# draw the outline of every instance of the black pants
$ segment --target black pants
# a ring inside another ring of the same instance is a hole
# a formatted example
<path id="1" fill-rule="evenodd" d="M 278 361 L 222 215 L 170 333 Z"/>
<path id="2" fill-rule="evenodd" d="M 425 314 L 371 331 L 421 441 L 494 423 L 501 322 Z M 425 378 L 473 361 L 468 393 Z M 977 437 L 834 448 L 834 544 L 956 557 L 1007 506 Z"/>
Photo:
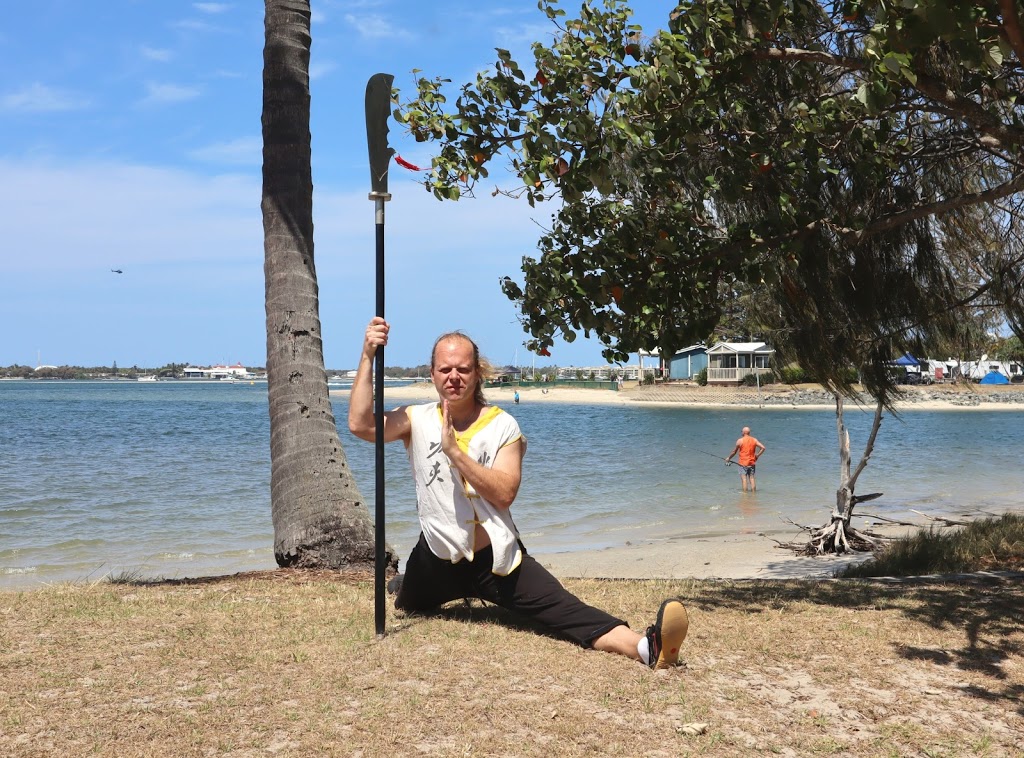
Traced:
<path id="1" fill-rule="evenodd" d="M 396 609 L 412 612 L 432 610 L 449 601 L 466 598 L 478 598 L 516 612 L 566 636 L 584 647 L 592 647 L 594 641 L 615 627 L 627 623 L 601 610 L 588 606 L 564 588 L 557 579 L 529 555 L 520 542 L 523 556 L 520 566 L 506 577 L 492 574 L 493 553 L 490 546 L 476 552 L 473 562 L 462 560 L 455 564 L 433 555 L 422 533 L 407 562 L 402 584 L 395 601 Z"/>

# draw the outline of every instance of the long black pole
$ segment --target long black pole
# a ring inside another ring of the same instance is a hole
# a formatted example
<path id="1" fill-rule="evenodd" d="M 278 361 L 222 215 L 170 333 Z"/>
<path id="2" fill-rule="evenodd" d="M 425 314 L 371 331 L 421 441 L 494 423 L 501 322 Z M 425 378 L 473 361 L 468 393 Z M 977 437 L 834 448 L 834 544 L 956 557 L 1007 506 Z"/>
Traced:
<path id="1" fill-rule="evenodd" d="M 378 72 L 367 81 L 365 106 L 368 150 L 371 176 L 371 190 L 369 197 L 375 204 L 376 252 L 376 317 L 385 317 L 384 256 L 385 204 L 392 197 L 388 192 L 388 171 L 393 151 L 387 143 L 389 110 L 394 76 Z M 384 576 L 387 564 L 385 529 L 384 408 L 384 346 L 379 346 L 375 355 L 374 372 L 375 458 L 375 627 L 378 638 L 384 636 L 385 618 L 385 591 Z"/>
<path id="2" fill-rule="evenodd" d="M 385 618 L 385 592 L 384 575 L 387 563 L 385 532 L 385 476 L 384 453 L 384 345 L 377 347 L 375 358 L 374 387 L 375 441 L 375 629 L 378 637 L 384 636 Z M 384 263 L 385 197 L 376 197 L 375 202 L 376 255 L 376 315 L 383 318 L 385 313 L 385 288 Z"/>

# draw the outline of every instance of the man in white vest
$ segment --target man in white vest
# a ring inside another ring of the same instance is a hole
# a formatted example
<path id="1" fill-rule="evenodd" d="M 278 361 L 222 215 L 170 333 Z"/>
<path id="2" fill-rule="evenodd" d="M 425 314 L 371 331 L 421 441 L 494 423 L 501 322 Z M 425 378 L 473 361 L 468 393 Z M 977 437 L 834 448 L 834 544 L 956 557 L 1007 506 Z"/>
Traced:
<path id="1" fill-rule="evenodd" d="M 666 599 L 644 635 L 633 631 L 624 621 L 580 601 L 527 553 L 509 511 L 521 483 L 521 467 L 527 444 L 514 417 L 487 403 L 481 391 L 487 368 L 474 341 L 458 331 L 439 336 L 432 349 L 430 373 L 439 397 L 438 402 L 402 407 L 384 414 L 384 442 L 402 441 L 406 447 L 415 482 L 421 534 L 393 588 L 397 588 L 395 608 L 408 612 L 428 611 L 453 600 L 476 597 L 531 618 L 588 648 L 625 655 L 657 669 L 674 665 L 688 630 L 688 614 L 679 599 Z M 375 350 L 388 342 L 389 324 L 376 316 L 367 328 L 357 373 L 351 390 L 348 421 L 351 432 L 363 440 L 376 441 L 372 378 Z"/>

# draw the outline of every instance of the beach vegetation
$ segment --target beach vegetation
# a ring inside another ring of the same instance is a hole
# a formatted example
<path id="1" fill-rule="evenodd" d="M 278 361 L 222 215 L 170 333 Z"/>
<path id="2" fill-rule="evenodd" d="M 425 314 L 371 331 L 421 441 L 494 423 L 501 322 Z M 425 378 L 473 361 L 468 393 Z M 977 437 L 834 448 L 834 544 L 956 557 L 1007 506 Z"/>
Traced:
<path id="1" fill-rule="evenodd" d="M 1010 361 L 1024 362 L 1024 342 L 1014 334 L 1005 339 L 1001 340 L 995 348 L 993 352 L 997 360 L 1004 362 L 1012 362 Z"/>
<path id="2" fill-rule="evenodd" d="M 763 374 L 747 374 L 741 381 L 741 386 L 760 386 L 773 384 L 777 381 L 774 372 L 770 371 Z"/>
<path id="3" fill-rule="evenodd" d="M 274 529 L 274 554 L 279 566 L 331 567 L 373 567 L 375 559 L 373 524 L 342 449 L 330 401 L 323 352 L 313 238 L 309 68 L 310 44 L 310 7 L 306 1 L 266 0 L 262 125 L 263 147 L 263 180 L 261 205 L 264 233 L 266 296 L 267 370 L 270 425 L 271 481 L 271 513 Z M 397 559 L 389 547 L 384 561 L 396 569 Z"/>
<path id="4" fill-rule="evenodd" d="M 663 355 L 711 335 L 737 292 L 764 294 L 755 319 L 780 355 L 796 360 L 827 388 L 852 398 L 857 392 L 846 370 L 854 365 L 868 391 L 890 408 L 899 390 L 886 364 L 896 355 L 924 352 L 925 345 L 960 343 L 974 315 L 984 312 L 1024 334 L 1024 248 L 1015 234 L 1024 182 L 1016 166 L 1024 140 L 1024 103 L 1018 101 L 1024 45 L 1019 19 L 994 1 L 952 6 L 943 0 L 904 3 L 728 0 L 674 5 L 657 34 L 644 35 L 625 2 L 584 3 L 573 16 L 552 0 L 540 0 L 554 40 L 533 43 L 531 60 L 522 63 L 500 48 L 493 66 L 448 98 L 446 79 L 421 77 L 414 95 L 395 112 L 415 139 L 439 143 L 425 187 L 441 200 L 466 197 L 483 186 L 530 202 L 561 201 L 534 257 L 523 259 L 523 277 L 505 277 L 502 291 L 517 304 L 532 350 L 546 350 L 558 336 L 597 335 L 609 362 L 657 346 Z M 495 163 L 507 166 L 510 178 L 493 181 Z"/>
<path id="5" fill-rule="evenodd" d="M 999 516 L 977 520 L 955 528 L 931 527 L 889 542 L 868 561 L 844 569 L 840 575 L 846 577 L 909 576 L 964 573 L 983 571 L 1024 571 L 1024 515 L 1010 513 Z"/>
<path id="6" fill-rule="evenodd" d="M 809 383 L 813 381 L 813 377 L 810 376 L 806 370 L 796 364 L 791 364 L 780 369 L 780 378 L 783 383 L 792 385 L 797 384 Z"/>
<path id="7" fill-rule="evenodd" d="M 698 372 L 696 376 L 696 383 L 700 386 L 706 386 L 708 382 L 708 369 L 705 367 Z"/>

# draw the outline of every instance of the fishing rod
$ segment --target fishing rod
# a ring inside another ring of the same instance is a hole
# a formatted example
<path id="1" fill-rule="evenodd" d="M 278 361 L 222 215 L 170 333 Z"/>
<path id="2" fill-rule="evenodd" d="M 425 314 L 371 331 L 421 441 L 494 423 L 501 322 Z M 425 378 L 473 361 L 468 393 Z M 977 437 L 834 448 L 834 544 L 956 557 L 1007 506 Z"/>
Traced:
<path id="1" fill-rule="evenodd" d="M 704 454 L 726 462 L 727 465 L 739 465 L 738 461 L 735 461 L 709 452 L 685 445 L 680 443 L 680 446 L 688 450 L 690 450 Z"/>

